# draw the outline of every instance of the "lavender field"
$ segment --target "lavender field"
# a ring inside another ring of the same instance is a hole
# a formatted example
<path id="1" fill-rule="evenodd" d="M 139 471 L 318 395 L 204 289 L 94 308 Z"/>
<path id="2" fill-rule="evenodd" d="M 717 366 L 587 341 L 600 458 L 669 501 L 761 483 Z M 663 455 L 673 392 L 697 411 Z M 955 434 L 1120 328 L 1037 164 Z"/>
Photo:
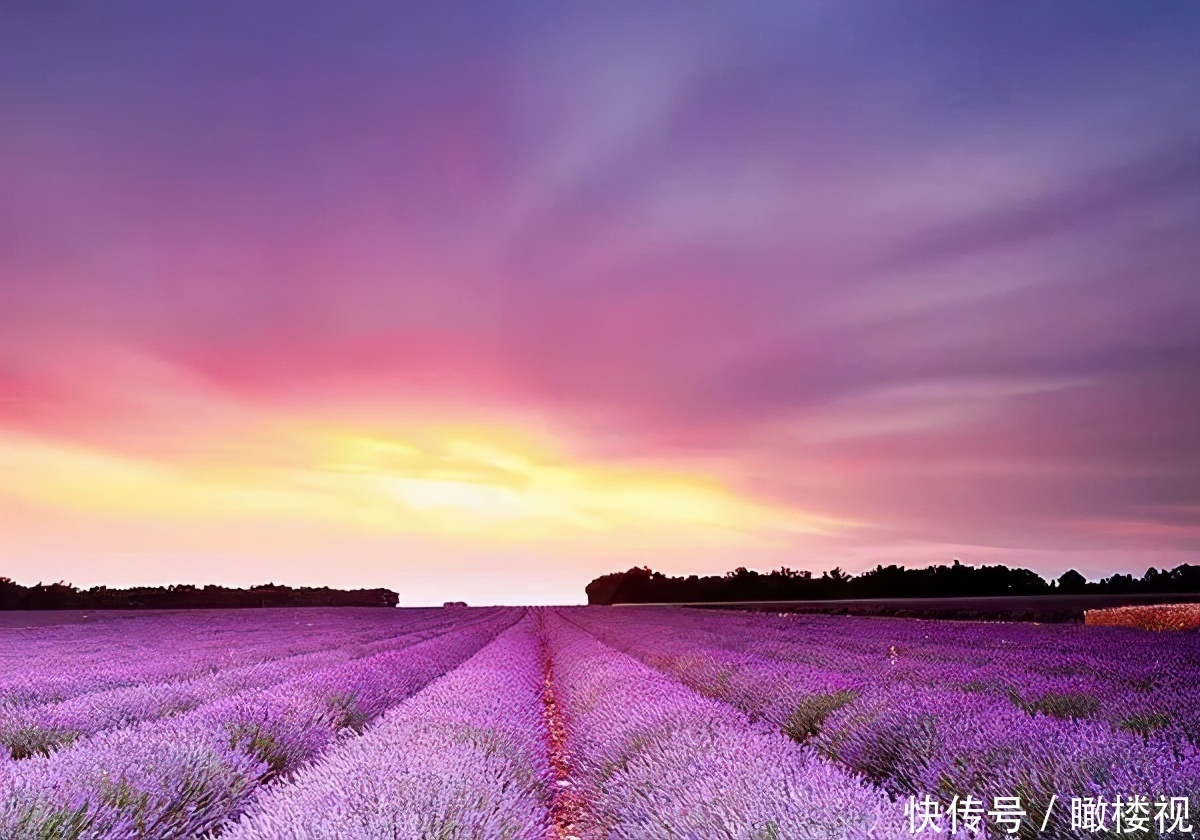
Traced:
<path id="1" fill-rule="evenodd" d="M 0 838 L 59 838 L 643 838 L 1140 837 L 1194 837 L 1200 786 L 1200 634 L 1103 627 L 994 624 L 636 608 L 323 609 L 130 613 L 33 622 L 9 615 L 0 629 Z"/>

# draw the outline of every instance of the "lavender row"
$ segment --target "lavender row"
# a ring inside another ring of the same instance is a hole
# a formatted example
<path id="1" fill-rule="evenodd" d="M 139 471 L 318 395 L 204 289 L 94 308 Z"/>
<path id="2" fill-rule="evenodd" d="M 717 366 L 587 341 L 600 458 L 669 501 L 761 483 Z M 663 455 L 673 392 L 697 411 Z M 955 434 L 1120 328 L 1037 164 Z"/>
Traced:
<path id="1" fill-rule="evenodd" d="M 1200 671 L 1200 636 L 1193 634 L 1160 636 L 1124 630 L 1113 632 L 1075 626 L 1044 626 L 1018 623 L 992 624 L 716 612 L 688 615 L 680 611 L 655 611 L 677 624 L 684 619 L 699 632 L 710 630 L 712 640 L 728 650 L 749 650 L 768 657 L 819 665 L 824 660 L 881 662 L 886 654 L 892 670 L 910 670 L 915 678 L 926 677 L 936 669 L 940 679 L 978 678 L 982 669 L 990 668 L 1003 676 L 1024 681 L 1042 678 L 1078 677 L 1122 689 L 1146 690 L 1154 684 L 1192 685 Z"/>
<path id="2" fill-rule="evenodd" d="M 126 613 L 94 623 L 63 624 L 28 628 L 0 628 L 0 633 L 20 643 L 5 652 L 5 662 L 18 667 L 61 662 L 82 663 L 93 661 L 134 663 L 141 650 L 163 643 L 177 643 L 202 638 L 207 645 L 226 649 L 268 650 L 287 632 L 297 639 L 303 634 L 314 640 L 325 635 L 331 626 L 342 636 L 364 631 L 378 632 L 394 625 L 406 625 L 437 616 L 437 610 L 406 610 L 370 615 L 364 610 L 349 610 L 344 616 L 331 609 L 298 609 L 173 611 L 150 611 Z"/>
<path id="3" fill-rule="evenodd" d="M 298 673 L 290 679 L 259 689 L 249 689 L 222 699 L 230 702 L 250 701 L 273 694 L 324 692 L 329 702 L 348 722 L 345 726 L 356 726 L 360 719 L 377 715 L 393 692 L 393 683 L 398 679 L 402 688 L 405 675 L 401 672 L 392 673 L 392 664 L 405 662 L 409 649 L 434 650 L 441 639 L 436 635 L 413 645 L 401 644 L 392 649 L 359 659 L 336 662 L 321 668 Z M 443 639 L 461 636 L 476 629 L 481 630 L 485 638 L 494 633 L 497 627 L 507 626 L 515 619 L 510 611 L 498 610 L 489 612 L 474 620 L 460 621 L 443 635 Z M 63 752 L 77 749 L 86 742 L 86 737 L 63 747 Z M 147 695 L 146 699 L 153 699 L 153 695 Z"/>
<path id="4" fill-rule="evenodd" d="M 682 670 L 715 671 L 718 682 L 727 682 L 735 672 L 740 650 L 765 655 L 785 667 L 774 669 L 803 680 L 811 688 L 825 680 L 831 690 L 902 684 L 988 694 L 1031 715 L 1107 720 L 1120 728 L 1149 738 L 1162 737 L 1169 741 L 1183 735 L 1195 742 L 1195 723 L 1200 703 L 1200 675 L 1194 667 L 1197 637 L 1100 636 L 1074 638 L 1075 652 L 1065 653 L 1054 641 L 1059 630 L 1088 630 L 1092 628 L 1035 628 L 1029 636 L 1024 626 L 826 618 L 821 623 L 796 622 L 790 639 L 772 639 L 772 618 L 669 610 L 642 615 L 614 614 L 604 626 L 611 630 L 626 624 L 625 635 L 634 641 L 650 627 L 662 628 L 649 658 L 670 659 Z M 1120 671 L 1125 663 L 1133 673 L 1154 669 L 1156 686 L 1141 678 L 1121 682 L 1105 681 L 1094 674 L 1105 669 Z M 978 657 L 972 667 L 946 668 L 944 660 L 965 645 Z M 986 648 L 1004 651 L 1005 658 L 991 658 Z M 850 652 L 849 647 L 873 651 L 869 654 Z"/>
<path id="5" fill-rule="evenodd" d="M 213 630 L 213 620 L 180 618 L 175 614 L 154 614 L 110 622 L 90 640 L 87 650 L 56 650 L 52 643 L 57 634 L 50 634 L 50 646 L 23 630 L 19 644 L 3 644 L 0 674 L 0 703 L 12 706 L 61 701 L 81 694 L 174 678 L 186 678 L 261 661 L 312 652 L 324 648 L 367 642 L 445 621 L 443 611 L 381 616 L 387 622 L 345 619 L 322 609 L 301 624 L 301 610 L 293 610 L 292 621 L 277 615 L 267 620 L 246 614 L 240 623 L 226 623 Z M 160 653 L 167 648 L 175 655 L 165 662 Z"/>
<path id="6" fill-rule="evenodd" d="M 993 666 L 1007 676 L 1022 678 L 1082 676 L 1128 689 L 1166 681 L 1180 686 L 1193 681 L 1200 668 L 1200 635 L 1153 636 L 1135 631 L 1097 632 L 1095 628 L 1072 626 L 1045 626 L 1018 623 L 996 624 L 708 611 L 636 610 L 638 621 L 666 620 L 675 626 L 687 625 L 708 637 L 709 646 L 735 651 L 751 651 L 771 658 L 817 665 L 831 661 L 881 662 L 886 655 L 894 671 L 915 664 L 937 666 L 941 676 L 955 678 L 959 673 Z M 925 667 L 912 672 L 917 678 L 928 674 L 932 669 Z M 1089 649 L 1099 643 L 1106 649 L 1098 656 Z"/>
<path id="7" fill-rule="evenodd" d="M 1113 729 L 1105 721 L 1065 718 L 1025 710 L 1002 697 L 932 687 L 882 675 L 877 680 L 857 669 L 820 668 L 764 658 L 751 653 L 704 649 L 689 628 L 689 616 L 674 631 L 666 620 L 641 625 L 626 615 L 598 615 L 575 611 L 568 614 L 613 645 L 640 658 L 702 694 L 730 703 L 752 716 L 768 721 L 795 738 L 898 795 L 972 796 L 1008 796 L 1019 790 L 1039 824 L 1053 796 L 1197 796 L 1200 792 L 1200 755 L 1189 741 L 1159 733 L 1144 736 Z M 1052 812 L 1049 824 L 1063 836 L 1069 836 L 1068 813 Z M 731 630 L 724 638 L 737 648 L 738 634 Z M 805 642 L 796 647 L 808 651 L 820 644 Z M 886 630 L 890 623 L 876 622 L 874 627 Z"/>
<path id="8" fill-rule="evenodd" d="M 293 681 L 305 674 L 342 663 L 352 659 L 405 648 L 438 634 L 440 629 L 425 629 L 372 642 L 268 660 L 187 680 L 152 681 L 135 686 L 81 694 L 58 703 L 11 707 L 0 705 L 0 742 L 14 758 L 26 758 L 38 753 L 47 753 L 86 735 L 147 720 L 182 713 L 222 697 Z M 159 651 L 158 662 L 169 665 L 171 650 Z M 473 620 L 484 620 L 484 615 Z"/>
<path id="9" fill-rule="evenodd" d="M 843 649 L 850 639 L 865 648 L 860 655 L 882 663 L 885 644 L 887 667 L 895 676 L 911 684 L 953 688 L 1000 697 L 1029 712 L 1068 718 L 1102 719 L 1119 728 L 1142 735 L 1166 728 L 1200 744 L 1200 711 L 1196 686 L 1200 684 L 1200 634 L 1151 635 L 1137 631 L 1078 627 L 1043 627 L 1024 624 L 990 625 L 894 621 L 884 622 L 856 619 L 833 638 Z M 773 657 L 795 657 L 797 635 L 807 640 L 816 626 L 807 623 L 788 632 L 791 621 L 767 618 L 757 633 L 778 631 L 778 654 L 768 642 L 756 643 L 752 649 Z M 826 618 L 816 624 L 837 627 L 839 620 Z M 843 662 L 853 657 L 842 653 L 838 658 Z M 870 632 L 881 624 L 886 630 Z"/>
<path id="10" fill-rule="evenodd" d="M 406 698 L 469 657 L 519 617 L 514 612 L 395 652 L 316 672 L 276 688 L 225 698 L 179 716 L 94 734 L 52 754 L 18 761 L 0 755 L 0 836 L 52 836 L 58 838 L 147 837 L 166 839 L 194 836 L 238 815 L 257 790 L 274 778 L 291 774 L 340 739 L 353 736 L 389 707 Z"/>
<path id="11" fill-rule="evenodd" d="M 622 610 L 609 623 L 631 623 L 633 635 L 648 626 L 662 626 L 674 633 L 688 632 L 687 646 L 730 654 L 747 653 L 821 672 L 833 670 L 854 684 L 906 684 L 990 695 L 1030 714 L 1046 714 L 1060 718 L 1105 720 L 1114 727 L 1140 736 L 1185 737 L 1196 746 L 1200 738 L 1200 634 L 1157 635 L 1114 628 L 1064 627 L 828 617 L 769 616 L 702 611 Z"/>
<path id="12" fill-rule="evenodd" d="M 272 787 L 263 794 L 240 822 L 221 833 L 222 840 L 365 840 L 383 837 L 443 837 L 512 838 L 516 840 L 551 836 L 550 804 L 554 779 L 547 757 L 547 732 L 542 712 L 542 669 L 539 646 L 528 617 L 453 671 L 391 710 L 363 736 L 336 747 L 319 763 L 301 770 L 289 784 Z"/>
<path id="13" fill-rule="evenodd" d="M 566 724 L 568 759 L 585 808 L 580 809 L 575 827 L 580 837 L 621 837 L 854 838 L 899 836 L 904 833 L 902 810 L 881 791 L 841 770 L 809 748 L 794 743 L 772 727 L 754 724 L 731 707 L 703 697 L 645 665 L 603 644 L 554 614 L 546 620 L 556 703 Z"/>

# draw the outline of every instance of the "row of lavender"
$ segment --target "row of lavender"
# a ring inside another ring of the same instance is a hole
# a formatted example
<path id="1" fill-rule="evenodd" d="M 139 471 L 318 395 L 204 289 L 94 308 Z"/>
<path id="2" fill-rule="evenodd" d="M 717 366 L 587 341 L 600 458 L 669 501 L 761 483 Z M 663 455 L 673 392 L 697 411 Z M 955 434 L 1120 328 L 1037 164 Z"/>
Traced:
<path id="1" fill-rule="evenodd" d="M 11 703 L 20 721 L 33 726 L 72 724 L 77 736 L 20 759 L 0 753 L 0 838 L 322 838 L 427 837 L 454 838 L 881 838 L 907 836 L 901 793 L 1022 795 L 1036 824 L 1046 795 L 1196 795 L 1200 769 L 1188 729 L 1172 723 L 1133 734 L 1108 720 L 1105 706 L 1074 718 L 986 688 L 988 672 L 1080 680 L 1069 685 L 1119 687 L 1124 656 L 1137 683 L 1122 690 L 1157 695 L 1173 685 L 1184 705 L 1196 702 L 1195 685 L 1173 682 L 1169 671 L 1193 667 L 1194 638 L 1085 634 L 1055 638 L 1063 630 L 850 619 L 793 619 L 670 610 L 568 609 L 380 613 L 376 628 L 349 619 L 343 629 L 316 628 L 303 639 L 247 623 L 247 636 L 261 660 L 207 673 L 172 665 L 173 646 L 156 650 L 164 677 L 141 686 L 111 685 L 114 669 L 92 684 L 76 679 L 69 699 Z M 1078 674 L 1089 660 L 1080 643 L 1111 644 L 1111 657 Z M 1059 809 L 1044 836 L 1073 836 Z M 211 658 L 216 646 L 197 638 L 189 663 Z M 187 634 L 168 630 L 161 637 L 183 646 Z M 1154 664 L 1136 663 L 1135 639 Z M 22 645 L 13 658 L 32 663 Z"/>
<path id="2" fill-rule="evenodd" d="M 1196 717 L 1200 708 L 1200 640 L 1194 635 L 1161 636 L 1104 628 L 1053 628 L 830 617 L 768 617 L 714 612 L 638 609 L 564 612 L 570 620 L 702 694 L 716 698 L 770 724 L 897 795 L 983 797 L 1021 795 L 1038 825 L 1044 820 L 1052 797 L 1187 796 L 1200 803 L 1200 755 L 1196 747 Z M 1051 811 L 1047 823 L 1056 836 L 1071 836 L 1067 808 Z"/>
<path id="3" fill-rule="evenodd" d="M 276 785 L 262 795 L 240 820 L 221 831 L 222 840 L 283 840 L 287 838 L 337 838 L 365 840 L 383 837 L 411 838 L 535 838 L 551 836 L 550 809 L 554 788 L 546 747 L 546 730 L 540 699 L 542 670 L 539 647 L 528 618 L 506 631 L 462 665 L 387 713 L 361 737 L 345 741 L 318 762 L 301 770 L 286 784 Z"/>
<path id="4" fill-rule="evenodd" d="M 324 668 L 314 668 L 274 686 L 227 695 L 184 712 L 97 731 L 48 752 L 23 759 L 0 758 L 0 837 L 109 838 L 358 838 L 393 837 L 496 838 L 704 837 L 775 838 L 887 837 L 901 834 L 901 809 L 877 788 L 840 769 L 813 750 L 721 703 L 701 696 L 650 667 L 597 641 L 552 611 L 461 612 L 441 635 Z"/>
<path id="5" fill-rule="evenodd" d="M 547 615 L 548 646 L 567 736 L 567 759 L 587 807 L 579 811 L 575 834 L 584 838 L 614 837 L 779 838 L 842 838 L 897 837 L 904 834 L 900 809 L 881 791 L 843 771 L 808 748 L 793 742 L 771 727 L 755 724 L 735 709 L 702 696 L 593 638 L 556 614 Z"/>
<path id="6" fill-rule="evenodd" d="M 367 643 L 368 655 L 315 665 L 307 658 L 290 663 L 294 670 L 275 673 L 281 680 L 228 693 L 233 684 L 216 685 L 213 696 L 181 712 L 162 706 L 164 694 L 149 683 L 139 707 L 127 693 L 95 692 L 92 704 L 78 707 L 75 723 L 89 730 L 46 751 L 19 759 L 8 753 L 0 753 L 0 837 L 188 837 L 198 835 L 237 815 L 265 785 L 287 776 L 342 741 L 353 738 L 382 713 L 463 662 L 519 618 L 520 610 L 473 611 L 465 620 L 442 613 L 440 632 L 422 639 L 435 628 L 418 619 L 416 632 Z M 110 718 L 111 705 L 127 711 L 129 717 L 108 728 L 86 727 L 90 710 L 99 721 Z M 176 650 L 166 646 L 156 652 L 164 671 L 173 673 Z M 393 634 L 404 625 L 388 623 Z"/>
<path id="7" fill-rule="evenodd" d="M 89 692 L 194 676 L 323 649 L 349 646 L 445 622 L 442 610 L 411 610 L 402 611 L 313 609 L 309 610 L 262 610 L 249 615 L 240 610 L 160 612 L 133 614 L 95 624 L 67 624 L 41 628 L 19 629 L 0 628 L 4 668 L 0 672 L 0 705 L 15 706 L 66 699 Z M 166 648 L 174 652 L 168 661 L 161 654 Z"/>
<path id="8" fill-rule="evenodd" d="M 179 656 L 179 647 L 169 642 L 141 658 L 139 671 L 154 675 L 138 684 L 112 686 L 113 666 L 98 671 L 73 664 L 64 654 L 32 663 L 15 661 L 4 670 L 20 673 L 25 684 L 36 686 L 47 683 L 71 687 L 67 700 L 0 701 L 0 743 L 14 759 L 49 752 L 88 734 L 187 711 L 222 697 L 283 684 L 332 665 L 403 648 L 439 634 L 448 627 L 445 615 L 431 613 L 411 615 L 406 623 L 386 622 L 367 631 L 343 627 L 333 620 L 301 645 L 292 626 L 275 622 L 266 634 L 253 619 L 246 624 L 252 650 L 258 641 L 260 659 L 249 664 L 221 668 L 214 666 L 197 676 L 190 670 L 180 671 L 182 659 L 193 664 L 217 648 L 202 628 L 193 629 L 203 639 Z M 157 636 L 160 625 L 148 617 L 136 631 Z M 156 662 L 160 670 L 151 670 Z"/>
<path id="9" fill-rule="evenodd" d="M 549 611 L 525 619 L 456 670 L 391 711 L 362 737 L 346 742 L 284 784 L 267 790 L 239 821 L 220 832 L 228 840 L 403 837 L 488 838 L 646 838 L 650 837 L 821 838 L 896 837 L 903 833 L 902 811 L 882 793 L 769 727 L 755 725 L 735 709 L 700 696 L 641 663 L 606 646 Z"/>
<path id="10" fill-rule="evenodd" d="M 1200 637 L 1189 635 L 1155 636 L 1128 630 L 1099 632 L 1087 627 L 1042 627 L 1026 624 L 998 625 L 840 618 L 836 617 L 756 616 L 722 613 L 718 631 L 708 645 L 730 651 L 749 651 L 783 661 L 822 667 L 833 661 L 843 673 L 852 670 L 872 682 L 893 681 L 1002 696 L 1023 709 L 1065 717 L 1103 719 L 1127 731 L 1143 734 L 1159 729 L 1172 729 L 1195 743 L 1200 742 L 1200 707 L 1191 701 L 1200 675 Z M 703 630 L 704 614 L 692 616 L 691 627 Z"/>

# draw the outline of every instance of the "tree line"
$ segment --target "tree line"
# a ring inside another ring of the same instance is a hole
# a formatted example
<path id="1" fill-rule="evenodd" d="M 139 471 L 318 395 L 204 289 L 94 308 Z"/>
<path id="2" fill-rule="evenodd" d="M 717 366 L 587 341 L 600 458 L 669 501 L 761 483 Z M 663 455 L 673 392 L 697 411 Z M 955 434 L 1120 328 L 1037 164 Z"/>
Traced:
<path id="1" fill-rule="evenodd" d="M 99 586 L 84 590 L 64 582 L 23 586 L 6 577 L 0 577 L 0 610 L 26 610 L 171 609 L 283 607 L 347 607 L 351 606 L 396 607 L 400 598 L 397 593 L 387 589 L 338 590 L 329 588 L 291 587 L 270 583 L 243 589 L 209 585 L 199 588 L 191 584 L 117 589 Z"/>
<path id="2" fill-rule="evenodd" d="M 644 567 L 603 575 L 590 582 L 585 589 L 590 604 L 637 603 L 685 603 L 808 600 L 835 600 L 1102 594 L 1149 594 L 1200 593 L 1200 566 L 1184 564 L 1168 571 L 1149 568 L 1140 579 L 1128 574 L 1116 574 L 1093 583 L 1073 569 L 1050 581 L 1031 570 L 1000 565 L 972 567 L 955 560 L 953 564 L 909 569 L 898 565 L 880 566 L 859 575 L 849 575 L 838 567 L 814 577 L 811 571 L 798 571 L 785 567 L 765 574 L 742 567 L 723 575 L 671 577 Z"/>

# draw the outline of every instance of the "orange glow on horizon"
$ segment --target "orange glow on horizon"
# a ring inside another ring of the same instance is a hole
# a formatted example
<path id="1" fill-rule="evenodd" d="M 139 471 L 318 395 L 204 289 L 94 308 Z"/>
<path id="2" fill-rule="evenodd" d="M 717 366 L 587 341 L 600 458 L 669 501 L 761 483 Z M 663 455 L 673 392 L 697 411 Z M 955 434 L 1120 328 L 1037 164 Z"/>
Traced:
<path id="1" fill-rule="evenodd" d="M 858 525 L 744 497 L 712 475 L 668 465 L 622 465 L 573 459 L 554 441 L 500 427 L 436 424 L 383 432 L 284 423 L 260 459 L 244 444 L 234 447 L 238 457 L 162 460 L 123 457 L 108 452 L 10 432 L 0 433 L 0 470 L 7 478 L 2 494 L 21 502 L 122 520 L 229 522 L 262 519 L 319 521 L 350 532 L 373 534 L 429 534 L 472 545 L 488 546 L 601 539 L 616 545 L 774 544 L 793 535 L 829 535 Z"/>

